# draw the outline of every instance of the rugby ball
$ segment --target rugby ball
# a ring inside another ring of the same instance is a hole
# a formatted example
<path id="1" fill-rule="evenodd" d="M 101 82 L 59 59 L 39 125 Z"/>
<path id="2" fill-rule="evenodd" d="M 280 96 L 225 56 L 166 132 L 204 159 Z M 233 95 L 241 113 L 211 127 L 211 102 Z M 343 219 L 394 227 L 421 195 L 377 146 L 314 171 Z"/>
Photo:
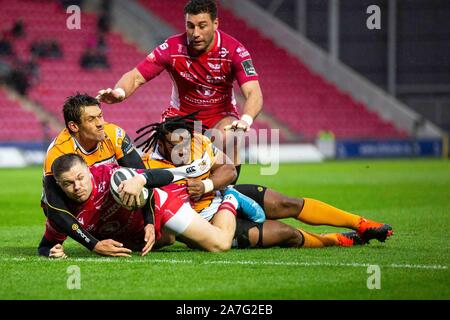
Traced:
<path id="1" fill-rule="evenodd" d="M 148 189 L 144 187 L 140 195 L 140 201 L 141 205 L 132 207 L 124 205 L 121 200 L 119 194 L 118 189 L 122 181 L 130 179 L 138 174 L 134 169 L 122 167 L 118 169 L 111 175 L 110 184 L 110 191 L 115 201 L 121 205 L 125 208 L 129 210 L 135 210 L 144 206 L 148 198 L 149 194 Z"/>

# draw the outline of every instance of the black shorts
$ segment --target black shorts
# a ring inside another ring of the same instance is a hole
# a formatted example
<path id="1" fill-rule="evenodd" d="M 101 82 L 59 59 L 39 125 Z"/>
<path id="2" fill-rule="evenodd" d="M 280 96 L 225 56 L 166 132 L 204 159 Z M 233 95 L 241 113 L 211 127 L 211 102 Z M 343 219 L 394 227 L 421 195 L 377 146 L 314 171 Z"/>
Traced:
<path id="1" fill-rule="evenodd" d="M 267 189 L 265 186 L 250 184 L 238 184 L 240 185 L 236 185 L 233 187 L 241 193 L 249 197 L 258 203 L 262 208 L 264 211 L 264 199 L 265 193 Z"/>
<path id="2" fill-rule="evenodd" d="M 261 247 L 262 245 L 263 227 L 263 223 L 257 223 L 246 219 L 238 218 L 236 220 L 236 229 L 233 241 L 234 245 L 238 248 L 242 249 L 250 247 L 249 232 L 253 227 L 257 227 L 259 231 L 259 238 L 256 247 Z"/>
<path id="3" fill-rule="evenodd" d="M 263 223 L 257 223 L 249 220 L 245 218 L 239 213 L 236 222 L 236 230 L 234 239 L 236 244 L 238 248 L 246 248 L 250 247 L 249 234 L 249 230 L 253 228 L 253 227 L 257 227 L 259 231 L 259 238 L 256 247 L 262 246 L 262 237 L 263 233 L 262 229 Z M 233 187 L 241 193 L 249 197 L 255 201 L 264 209 L 264 196 L 267 188 L 263 186 L 250 184 L 241 184 Z"/>

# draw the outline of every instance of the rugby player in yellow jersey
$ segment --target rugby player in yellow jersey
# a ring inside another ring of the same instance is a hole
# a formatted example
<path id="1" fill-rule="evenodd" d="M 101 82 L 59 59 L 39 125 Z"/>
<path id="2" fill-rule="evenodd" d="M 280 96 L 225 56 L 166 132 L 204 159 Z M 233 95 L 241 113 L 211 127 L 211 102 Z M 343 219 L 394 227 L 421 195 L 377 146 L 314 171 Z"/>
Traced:
<path id="1" fill-rule="evenodd" d="M 195 114 L 168 118 L 163 123 L 157 123 L 141 128 L 139 132 L 148 129 L 138 139 L 150 135 L 140 146 L 144 146 L 144 151 L 152 151 L 142 157 L 146 168 L 175 168 L 201 158 L 205 158 L 205 165 L 210 165 L 210 170 L 198 178 L 182 180 L 177 183 L 187 188 L 192 207 L 204 218 L 208 220 L 213 216 L 222 197 L 220 190 L 225 190 L 225 194 L 233 194 L 237 198 L 244 196 L 251 198 L 264 209 L 265 217 L 270 220 L 257 222 L 259 218 L 252 221 L 238 216 L 235 237 L 235 245 L 241 248 L 250 247 L 268 247 L 273 246 L 302 247 L 348 246 L 367 243 L 372 239 L 383 241 L 393 233 L 390 225 L 372 221 L 339 209 L 317 200 L 308 198 L 291 198 L 263 186 L 255 185 L 237 185 L 232 188 L 227 188 L 228 184 L 234 181 L 236 173 L 231 162 L 219 163 L 214 160 L 224 156 L 206 137 L 199 133 L 194 131 Z M 352 229 L 353 231 L 342 233 L 316 234 L 305 231 L 274 220 L 283 218 L 293 218 L 311 225 L 327 225 Z M 175 241 L 173 237 L 168 236 L 165 240 L 169 242 Z"/>
<path id="2" fill-rule="evenodd" d="M 48 148 L 44 164 L 43 193 L 41 203 L 45 215 L 55 223 L 65 234 L 73 234 L 87 248 L 100 254 L 107 252 L 120 252 L 121 248 L 114 247 L 106 241 L 93 242 L 88 231 L 84 229 L 73 216 L 68 213 L 65 196 L 58 187 L 52 173 L 52 165 L 55 159 L 65 154 L 75 153 L 81 156 L 89 166 L 105 163 L 116 163 L 121 166 L 142 169 L 146 169 L 130 138 L 123 129 L 114 124 L 105 122 L 100 104 L 95 98 L 85 94 L 78 93 L 67 98 L 63 107 L 63 112 L 66 128 L 61 131 Z M 145 239 L 146 244 L 142 251 L 142 255 L 147 254 L 153 246 L 155 238 L 153 222 L 154 218 L 148 202 L 142 211 L 144 216 L 145 226 Z M 75 234 L 72 229 L 74 224 L 78 226 Z"/>

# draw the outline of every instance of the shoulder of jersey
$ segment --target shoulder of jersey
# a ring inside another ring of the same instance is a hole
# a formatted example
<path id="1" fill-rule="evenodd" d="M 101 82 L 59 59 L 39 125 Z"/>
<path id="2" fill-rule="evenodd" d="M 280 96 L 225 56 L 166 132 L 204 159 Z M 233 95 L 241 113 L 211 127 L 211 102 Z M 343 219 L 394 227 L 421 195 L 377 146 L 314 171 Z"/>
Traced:
<path id="1" fill-rule="evenodd" d="M 111 123 L 105 123 L 104 128 L 106 134 L 109 138 L 117 136 L 124 136 L 125 132 L 122 128 L 115 124 Z"/>
<path id="2" fill-rule="evenodd" d="M 218 30 L 222 40 L 222 46 L 232 49 L 233 49 L 241 45 L 239 41 L 235 38 L 219 29 Z"/>
<path id="3" fill-rule="evenodd" d="M 169 48 L 176 46 L 179 44 L 181 45 L 185 45 L 186 39 L 186 33 L 178 33 L 180 34 L 173 35 L 166 39 L 165 44 L 166 42 L 169 46 Z"/>

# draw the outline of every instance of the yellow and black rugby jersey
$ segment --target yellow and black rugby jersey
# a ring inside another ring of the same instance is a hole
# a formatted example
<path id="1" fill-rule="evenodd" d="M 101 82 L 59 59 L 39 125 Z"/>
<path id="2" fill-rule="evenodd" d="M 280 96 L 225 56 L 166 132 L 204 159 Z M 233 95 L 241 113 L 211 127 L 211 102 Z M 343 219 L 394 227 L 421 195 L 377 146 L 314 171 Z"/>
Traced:
<path id="1" fill-rule="evenodd" d="M 98 144 L 96 149 L 90 152 L 85 151 L 79 144 L 76 139 L 72 136 L 67 128 L 61 131 L 49 146 L 44 163 L 44 175 L 52 175 L 51 167 L 55 159 L 62 155 L 70 153 L 76 153 L 83 157 L 87 164 L 90 166 L 102 163 L 115 163 L 125 155 L 128 154 L 134 150 L 132 142 L 130 138 L 123 129 L 114 124 L 106 123 L 104 127 L 106 138 Z"/>
<path id="2" fill-rule="evenodd" d="M 201 159 L 204 153 L 207 152 L 211 160 L 211 168 L 215 163 L 218 149 L 213 145 L 209 138 L 201 134 L 195 133 L 191 143 L 191 162 L 198 159 Z M 163 168 L 164 169 L 177 167 L 173 163 L 163 158 L 156 149 L 155 151 L 150 154 L 144 154 L 142 157 L 145 167 L 149 169 Z M 193 208 L 198 212 L 199 212 L 210 205 L 215 196 L 215 191 L 203 194 L 202 198 L 195 203 Z M 210 169 L 208 171 L 196 179 L 200 179 L 203 180 L 209 178 L 210 174 Z M 177 184 L 186 184 L 186 179 L 175 182 Z"/>

